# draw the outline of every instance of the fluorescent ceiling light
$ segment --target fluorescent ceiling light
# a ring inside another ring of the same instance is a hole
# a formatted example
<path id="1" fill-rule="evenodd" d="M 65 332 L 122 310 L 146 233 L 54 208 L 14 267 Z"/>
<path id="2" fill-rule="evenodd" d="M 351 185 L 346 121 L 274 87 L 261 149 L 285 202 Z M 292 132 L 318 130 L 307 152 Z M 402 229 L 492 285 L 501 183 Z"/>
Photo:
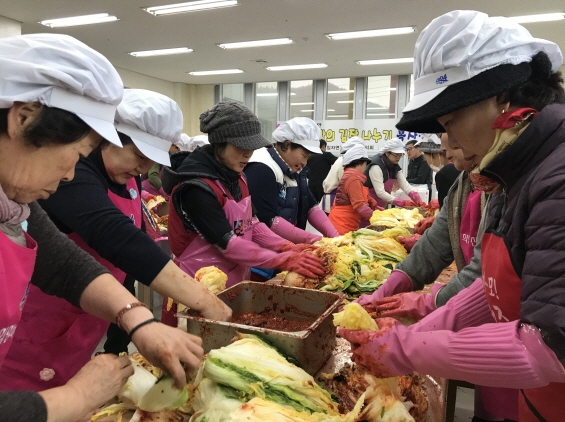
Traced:
<path id="1" fill-rule="evenodd" d="M 182 47 L 178 48 L 173 48 L 154 50 L 143 51 L 133 52 L 127 53 L 135 57 L 147 57 L 151 56 L 170 55 L 178 54 L 187 53 L 193 52 L 193 50 L 186 47 Z"/>
<path id="2" fill-rule="evenodd" d="M 92 24 L 110 22 L 119 20 L 116 16 L 112 16 L 107 13 L 102 13 L 98 14 L 94 14 L 63 18 L 40 21 L 39 23 L 43 25 L 48 26 L 52 28 L 59 27 L 65 27 Z"/>
<path id="3" fill-rule="evenodd" d="M 385 29 L 371 30 L 348 32 L 340 33 L 326 34 L 327 37 L 332 40 L 338 40 L 351 39 L 373 37 L 385 36 L 407 34 L 412 33 L 416 31 L 416 27 L 400 27 L 398 28 L 391 28 Z"/>
<path id="4" fill-rule="evenodd" d="M 339 118 L 343 117 L 347 117 L 346 118 L 350 116 L 347 115 L 327 115 L 327 117 L 341 117 Z"/>
<path id="5" fill-rule="evenodd" d="M 354 103 L 354 101 L 352 100 L 346 100 L 342 101 L 336 101 L 336 103 L 343 104 L 350 103 Z"/>
<path id="6" fill-rule="evenodd" d="M 218 44 L 219 47 L 226 49 L 233 49 L 242 48 L 257 47 L 268 46 L 281 45 L 293 43 L 292 39 L 288 38 L 280 38 L 278 39 L 273 39 L 253 41 L 239 42 Z"/>
<path id="7" fill-rule="evenodd" d="M 507 18 L 519 24 L 525 23 L 529 23 L 542 22 L 562 20 L 565 19 L 565 13 L 549 13 L 547 14 L 541 14 L 529 15 L 521 16 L 509 17 Z"/>
<path id="8" fill-rule="evenodd" d="M 294 70 L 305 69 L 324 68 L 328 66 L 327 64 L 323 63 L 319 63 L 317 64 L 310 64 L 298 65 L 276 66 L 271 66 L 266 68 L 266 69 L 271 71 L 275 71 Z"/>
<path id="9" fill-rule="evenodd" d="M 396 113 L 369 113 L 366 115 L 371 116 L 388 115 L 393 115 Z"/>
<path id="10" fill-rule="evenodd" d="M 314 105 L 314 102 L 300 102 L 296 103 L 291 103 L 291 106 L 308 105 Z"/>
<path id="11" fill-rule="evenodd" d="M 327 109 L 327 112 L 335 112 L 335 109 Z"/>
<path id="12" fill-rule="evenodd" d="M 278 93 L 257 93 L 256 96 L 261 97 L 271 97 L 278 96 Z"/>
<path id="13" fill-rule="evenodd" d="M 243 70 L 239 69 L 227 69 L 223 70 L 219 70 L 201 71 L 188 72 L 189 75 L 196 76 L 216 75 L 227 74 L 232 74 L 243 73 Z"/>
<path id="14" fill-rule="evenodd" d="M 354 93 L 354 90 L 331 90 L 333 91 L 328 91 L 328 94 L 333 94 L 350 93 Z"/>
<path id="15" fill-rule="evenodd" d="M 230 7 L 238 5 L 238 0 L 200 0 L 188 2 L 143 8 L 144 10 L 156 16 L 196 11 L 218 8 Z"/>
<path id="16" fill-rule="evenodd" d="M 390 108 L 388 107 L 367 107 L 367 110 L 384 110 Z"/>
<path id="17" fill-rule="evenodd" d="M 314 112 L 314 110 L 300 110 L 300 112 Z"/>
<path id="18" fill-rule="evenodd" d="M 396 88 L 389 88 L 390 91 L 395 91 L 398 89 Z"/>
<path id="19" fill-rule="evenodd" d="M 410 63 L 414 61 L 415 60 L 411 57 L 409 58 L 405 58 L 387 59 L 369 60 L 365 60 L 357 61 L 357 64 L 362 65 L 374 65 L 389 64 Z"/>

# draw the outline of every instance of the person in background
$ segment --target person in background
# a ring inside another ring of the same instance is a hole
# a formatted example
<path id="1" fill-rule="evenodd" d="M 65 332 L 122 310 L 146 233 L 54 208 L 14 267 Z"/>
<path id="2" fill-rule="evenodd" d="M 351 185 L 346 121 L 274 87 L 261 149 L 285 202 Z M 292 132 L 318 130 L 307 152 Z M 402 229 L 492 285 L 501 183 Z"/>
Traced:
<path id="1" fill-rule="evenodd" d="M 58 34 L 31 34 L 0 39 L 0 175 L 0 333 L 0 368 L 11 346 L 31 289 L 37 287 L 46 293 L 63 298 L 76 308 L 108 321 L 118 320 L 130 334 L 138 350 L 150 361 L 173 375 L 177 386 L 184 386 L 189 369 L 198 366 L 203 355 L 200 339 L 157 323 L 148 309 L 136 305 L 136 298 L 120 285 L 109 272 L 58 230 L 35 200 L 47 198 L 57 190 L 61 181 L 70 181 L 74 178 L 76 164 L 81 156 L 87 156 L 104 138 L 116 145 L 122 145 L 114 127 L 114 116 L 123 94 L 123 84 L 116 70 L 105 57 L 70 36 Z M 117 394 L 133 371 L 129 358 L 102 354 L 92 359 L 64 386 L 38 392 L 24 391 L 0 391 L 1 419 L 6 421 L 35 422 L 55 421 L 74 422 L 105 403 Z M 28 350 L 35 358 L 42 355 L 42 344 L 28 344 Z M 55 322 L 42 315 L 38 325 L 47 329 Z M 39 377 L 51 377 L 50 371 L 42 371 Z M 4 386 L 7 378 L 1 377 L 0 387 Z"/>
<path id="2" fill-rule="evenodd" d="M 379 207 L 386 208 L 389 203 L 398 207 L 409 206 L 426 206 L 415 189 L 407 182 L 402 170 L 398 164 L 403 155 L 405 150 L 402 141 L 397 138 L 387 141 L 385 141 L 378 154 L 374 156 L 364 172 L 367 178 L 366 185 L 369 189 L 369 194 L 377 203 Z M 392 187 L 396 181 L 399 188 L 409 196 L 411 200 L 405 200 L 391 196 Z"/>
<path id="3" fill-rule="evenodd" d="M 330 213 L 329 218 L 332 223 L 341 235 L 348 233 L 359 229 L 361 220 L 369 220 L 374 209 L 377 209 L 376 201 L 368 195 L 368 188 L 364 185 L 366 181 L 366 177 L 364 173 L 368 163 L 371 161 L 368 157 L 367 150 L 363 145 L 357 144 L 352 147 L 344 154 L 343 159 L 344 174 L 341 179 L 335 199 L 335 203 Z"/>
<path id="4" fill-rule="evenodd" d="M 481 385 L 518 389 L 518 420 L 522 422 L 562 422 L 565 411 L 565 267 L 563 259 L 565 248 L 565 143 L 565 92 L 560 68 L 563 63 L 563 55 L 555 42 L 534 38 L 522 25 L 503 17 L 490 17 L 482 12 L 457 10 L 434 19 L 418 36 L 414 57 L 415 95 L 405 109 L 397 127 L 402 130 L 420 132 L 447 132 L 450 147 L 462 149 L 465 160 L 472 162 L 470 178 L 474 188 L 490 195 L 485 211 L 484 232 L 480 242 L 481 278 L 455 296 L 444 306 L 407 328 L 388 318 L 378 320 L 379 333 L 339 331 L 353 344 L 354 360 L 378 376 L 396 376 L 414 371 L 451 379 L 458 379 Z M 496 403 L 498 415 L 508 418 L 503 403 Z"/>
<path id="5" fill-rule="evenodd" d="M 332 166 L 337 159 L 335 155 L 326 151 L 327 142 L 321 138 L 320 143 L 320 149 L 323 154 L 312 154 L 309 158 L 307 164 L 309 171 L 308 186 L 318 203 L 320 202 L 324 194 L 323 183 L 324 179 L 327 177 Z"/>
<path id="6" fill-rule="evenodd" d="M 406 178 L 407 182 L 414 185 L 427 185 L 429 194 L 427 200 L 428 202 L 432 195 L 433 172 L 426 160 L 423 152 L 418 148 L 418 141 L 414 140 L 411 140 L 406 143 L 405 149 L 409 160 L 408 170 Z"/>
<path id="7" fill-rule="evenodd" d="M 243 171 L 254 151 L 271 144 L 262 136 L 259 120 L 249 109 L 237 102 L 221 102 L 200 116 L 200 130 L 209 136 L 210 145 L 203 146 L 190 153 L 178 153 L 173 156 L 171 167 L 165 169 L 163 181 L 165 190 L 172 195 L 172 205 L 169 216 L 169 239 L 172 250 L 181 269 L 192 276 L 201 267 L 214 265 L 228 275 L 227 287 L 249 279 L 250 267 L 257 266 L 295 271 L 312 278 L 324 273 L 322 262 L 310 252 L 301 252 L 312 245 L 295 245 L 272 232 L 266 225 L 255 218 L 246 179 Z M 167 312 L 164 308 L 164 317 L 173 325 L 174 308 Z"/>
<path id="8" fill-rule="evenodd" d="M 89 157 L 81 159 L 77 165 L 74 179 L 62 185 L 57 192 L 39 203 L 61 231 L 108 269 L 121 284 L 129 274 L 132 284 L 125 287 L 134 294 L 134 279 L 149 286 L 163 295 L 170 296 L 211 319 L 228 320 L 232 311 L 204 286 L 182 272 L 156 243 L 140 229 L 142 220 L 139 176 L 156 161 L 166 165 L 170 163 L 168 151 L 172 142 L 179 138 L 183 120 L 179 106 L 168 97 L 151 91 L 127 88 L 114 117 L 123 148 L 103 143 L 95 149 Z M 75 308 L 62 299 L 50 296 L 31 286 L 21 322 L 1 370 L 2 389 L 24 389 L 37 391 L 65 384 L 90 358 L 109 327 L 109 323 Z M 113 342 L 104 346 L 114 352 L 126 352 L 130 338 L 118 325 L 112 325 L 110 332 Z M 51 380 L 42 379 L 39 374 L 45 367 L 52 370 Z M 30 348 L 29 344 L 41 344 L 42 351 L 38 354 Z M 47 325 L 41 323 L 43 317 L 52 321 Z"/>
<path id="9" fill-rule="evenodd" d="M 360 137 L 356 136 L 348 139 L 344 144 L 340 146 L 340 154 L 332 165 L 328 174 L 324 180 L 322 186 L 324 193 L 320 206 L 327 215 L 330 211 L 333 204 L 339 183 L 344 172 L 343 163 L 343 154 L 345 154 L 349 148 L 356 144 L 364 145 L 364 141 Z"/>
<path id="10" fill-rule="evenodd" d="M 308 171 L 306 167 L 307 161 L 312 154 L 321 154 L 319 143 L 321 131 L 318 125 L 307 117 L 297 117 L 279 125 L 272 135 L 276 146 L 269 148 L 261 148 L 254 152 L 245 170 L 249 185 L 249 189 L 259 220 L 280 236 L 294 243 L 313 243 L 322 237 L 305 230 L 307 221 L 325 237 L 334 237 L 339 234 L 330 222 L 326 214 L 317 205 L 318 203 L 308 187 Z"/>
<path id="11" fill-rule="evenodd" d="M 191 138 L 190 137 L 190 141 L 187 146 L 187 149 L 181 149 L 181 151 L 186 151 L 191 152 L 200 147 L 204 146 L 209 145 L 208 136 L 206 135 L 197 135 Z"/>

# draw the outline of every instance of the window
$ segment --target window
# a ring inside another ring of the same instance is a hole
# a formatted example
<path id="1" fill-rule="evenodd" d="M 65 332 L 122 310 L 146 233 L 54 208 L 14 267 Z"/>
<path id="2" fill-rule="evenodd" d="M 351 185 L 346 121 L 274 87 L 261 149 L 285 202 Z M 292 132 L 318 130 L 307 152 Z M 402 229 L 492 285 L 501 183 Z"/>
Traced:
<path id="1" fill-rule="evenodd" d="M 272 132 L 276 129 L 277 117 L 278 91 L 278 82 L 263 82 L 261 83 L 256 83 L 255 89 L 256 93 L 255 104 L 255 113 L 260 121 L 262 134 L 266 139 L 271 140 L 272 138 Z"/>
<path id="2" fill-rule="evenodd" d="M 354 90 L 355 78 L 337 78 L 335 79 L 328 79 L 327 83 L 328 91 L 327 100 L 326 119 L 330 120 L 353 119 L 354 99 Z"/>
<path id="3" fill-rule="evenodd" d="M 397 76 L 376 76 L 368 78 L 367 90 L 366 119 L 395 118 L 396 98 L 396 93 L 398 78 Z"/>
<path id="4" fill-rule="evenodd" d="M 314 116 L 314 97 L 313 80 L 305 80 L 301 81 L 291 81 L 290 84 L 290 119 L 296 117 L 307 117 L 313 120 Z"/>
<path id="5" fill-rule="evenodd" d="M 221 101 L 236 101 L 244 104 L 244 84 L 222 84 L 222 97 Z"/>

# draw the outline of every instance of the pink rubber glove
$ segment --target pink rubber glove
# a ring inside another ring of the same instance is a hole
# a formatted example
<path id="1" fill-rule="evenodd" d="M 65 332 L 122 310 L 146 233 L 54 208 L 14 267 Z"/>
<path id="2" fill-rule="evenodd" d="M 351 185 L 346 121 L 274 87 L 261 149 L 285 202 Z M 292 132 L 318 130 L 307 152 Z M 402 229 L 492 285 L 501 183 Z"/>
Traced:
<path id="1" fill-rule="evenodd" d="M 295 244 L 289 241 L 285 241 L 285 243 L 281 244 L 279 250 L 277 251 L 281 252 L 285 252 L 289 251 L 296 252 L 312 251 L 318 249 L 318 246 L 315 246 L 311 244 L 299 243 L 301 244 Z"/>
<path id="2" fill-rule="evenodd" d="M 282 245 L 288 243 L 292 243 L 276 234 L 265 224 L 261 222 L 255 217 L 252 220 L 252 240 L 260 246 L 277 252 L 281 251 Z"/>
<path id="3" fill-rule="evenodd" d="M 415 371 L 424 374 L 451 379 L 463 380 L 484 386 L 512 388 L 538 388 L 553 382 L 565 383 L 565 370 L 554 353 L 544 342 L 537 328 L 526 324 L 522 325 L 519 321 L 485 324 L 479 327 L 468 328 L 456 333 L 447 330 L 420 332 L 405 327 L 390 317 L 376 320 L 381 331 L 353 331 L 341 329 L 338 334 L 352 343 L 352 360 L 378 377 L 382 378 L 407 374 Z"/>
<path id="4" fill-rule="evenodd" d="M 431 227 L 434 221 L 435 221 L 435 217 L 426 217 L 421 220 L 415 225 L 414 230 L 416 234 L 423 235 L 426 230 Z"/>
<path id="5" fill-rule="evenodd" d="M 141 198 L 146 202 L 150 200 L 155 198 L 155 195 L 151 194 L 145 190 L 142 190 L 141 193 Z"/>
<path id="6" fill-rule="evenodd" d="M 393 205 L 397 207 L 403 207 L 405 201 L 403 199 L 399 198 L 394 198 L 392 202 Z"/>
<path id="7" fill-rule="evenodd" d="M 355 209 L 355 210 L 363 219 L 367 220 L 372 216 L 373 212 L 373 210 L 366 204 L 362 204 L 362 205 Z"/>
<path id="8" fill-rule="evenodd" d="M 274 219 L 270 229 L 275 233 L 283 238 L 288 240 L 294 243 L 313 243 L 322 239 L 322 236 L 316 235 L 303 230 L 296 227 L 284 219 L 277 215 Z"/>
<path id="9" fill-rule="evenodd" d="M 355 301 L 361 305 L 374 305 L 380 299 L 400 293 L 413 291 L 414 287 L 413 283 L 407 274 L 399 270 L 394 270 L 389 276 L 384 284 L 379 287 L 376 291 L 371 294 L 362 295 Z"/>
<path id="10" fill-rule="evenodd" d="M 309 278 L 317 278 L 325 273 L 324 265 L 321 259 L 308 252 L 287 252 L 279 253 L 263 248 L 251 241 L 235 236 L 228 241 L 227 248 L 223 252 L 226 257 L 233 261 L 250 267 L 273 268 L 297 272 Z"/>
<path id="11" fill-rule="evenodd" d="M 416 243 L 421 237 L 421 235 L 417 234 L 415 234 L 410 237 L 406 238 L 401 236 L 397 239 L 399 243 L 403 245 L 407 252 L 410 252 Z"/>
<path id="12" fill-rule="evenodd" d="M 324 211 L 320 208 L 316 206 L 316 207 L 311 208 L 308 214 L 308 221 L 312 226 L 326 237 L 331 238 L 339 236 L 339 232 L 335 228 Z"/>
<path id="13" fill-rule="evenodd" d="M 368 197 L 368 203 L 369 207 L 373 210 L 377 210 L 382 211 L 384 210 L 384 208 L 379 206 L 378 205 L 377 201 L 373 198 L 372 197 Z"/>
<path id="14" fill-rule="evenodd" d="M 417 320 L 422 319 L 433 311 L 437 309 L 435 302 L 437 294 L 445 285 L 437 283 L 432 286 L 431 293 L 418 293 L 414 292 L 402 293 L 375 301 L 374 304 L 376 311 L 380 312 L 380 317 L 405 317 Z"/>
<path id="15" fill-rule="evenodd" d="M 408 193 L 409 198 L 416 204 L 423 202 L 418 192 L 416 191 L 412 191 Z"/>

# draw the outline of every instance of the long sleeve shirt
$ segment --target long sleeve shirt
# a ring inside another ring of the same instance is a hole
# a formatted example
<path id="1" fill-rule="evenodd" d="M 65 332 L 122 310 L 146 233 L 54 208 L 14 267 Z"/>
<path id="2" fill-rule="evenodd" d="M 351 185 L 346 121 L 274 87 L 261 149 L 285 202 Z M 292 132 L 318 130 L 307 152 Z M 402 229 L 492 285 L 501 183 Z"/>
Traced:
<path id="1" fill-rule="evenodd" d="M 376 165 L 372 165 L 369 171 L 369 176 L 373 185 L 376 195 L 383 200 L 387 202 L 392 202 L 395 197 L 386 191 L 384 187 L 384 179 L 382 171 L 380 167 Z M 396 180 L 400 189 L 404 191 L 407 195 L 414 190 L 410 185 L 406 179 L 402 171 L 398 171 L 396 175 Z"/>

